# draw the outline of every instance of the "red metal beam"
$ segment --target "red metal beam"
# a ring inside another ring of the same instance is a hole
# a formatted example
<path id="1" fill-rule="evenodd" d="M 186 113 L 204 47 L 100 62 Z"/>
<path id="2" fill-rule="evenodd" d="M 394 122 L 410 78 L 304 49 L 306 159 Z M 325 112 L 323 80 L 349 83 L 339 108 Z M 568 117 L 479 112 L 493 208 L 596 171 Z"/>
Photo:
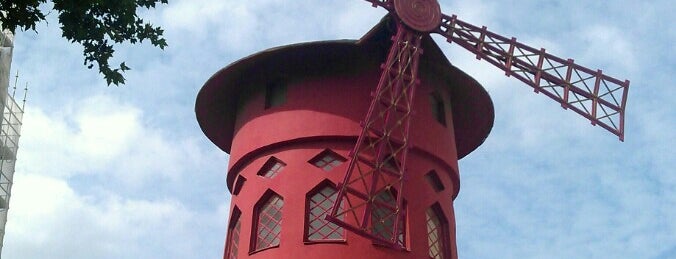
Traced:
<path id="1" fill-rule="evenodd" d="M 560 103 L 564 109 L 571 109 L 591 121 L 593 125 L 598 125 L 618 136 L 622 142 L 624 138 L 624 119 L 629 81 L 622 81 L 585 67 L 575 64 L 572 59 L 566 60 L 546 53 L 544 49 L 539 50 L 521 43 L 517 42 L 515 38 L 510 39 L 487 30 L 462 21 L 455 16 L 442 15 L 442 23 L 435 32 L 447 38 L 447 42 L 453 42 L 475 54 L 478 59 L 483 59 L 503 70 L 507 76 L 513 76 L 532 87 L 536 93 L 542 93 Z"/>

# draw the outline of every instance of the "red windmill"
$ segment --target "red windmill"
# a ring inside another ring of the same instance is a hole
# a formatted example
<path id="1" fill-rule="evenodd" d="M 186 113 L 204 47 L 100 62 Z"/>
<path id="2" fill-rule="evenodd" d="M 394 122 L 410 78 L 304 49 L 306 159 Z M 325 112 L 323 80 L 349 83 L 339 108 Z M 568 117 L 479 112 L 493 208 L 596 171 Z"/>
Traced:
<path id="1" fill-rule="evenodd" d="M 485 90 L 472 78 L 450 64 L 429 34 L 437 33 L 490 63 L 561 104 L 562 108 L 572 110 L 623 139 L 624 131 L 624 115 L 629 81 L 621 81 L 576 64 L 570 59 L 562 59 L 497 34 L 441 13 L 437 0 L 366 0 L 374 6 L 388 9 L 389 15 L 359 41 L 335 41 L 300 44 L 271 49 L 240 60 L 219 71 L 206 82 L 197 98 L 196 114 L 202 130 L 216 145 L 231 155 L 227 183 L 234 197 L 224 258 L 296 258 L 301 255 L 314 258 L 457 258 L 452 200 L 458 195 L 459 177 L 457 161 L 481 145 L 492 127 L 494 113 L 492 103 Z"/>
<path id="2" fill-rule="evenodd" d="M 345 206 L 334 206 L 329 217 L 331 221 L 364 236 L 403 248 L 403 242 L 398 238 L 403 206 L 402 195 L 397 196 L 396 205 L 378 198 L 395 188 L 400 193 L 405 190 L 407 153 L 411 144 L 409 140 L 409 121 L 412 114 L 412 104 L 418 80 L 418 70 L 419 58 L 423 51 L 421 43 L 423 37 L 430 33 L 437 33 L 446 38 L 449 43 L 454 43 L 475 54 L 477 59 L 483 59 L 505 71 L 505 75 L 515 77 L 533 88 L 536 93 L 542 93 L 560 103 L 564 109 L 570 109 L 589 119 L 593 125 L 599 125 L 624 140 L 624 115 L 629 81 L 621 81 L 603 74 L 601 70 L 595 71 L 573 63 L 572 59 L 563 59 L 546 53 L 544 49 L 536 49 L 517 42 L 515 38 L 508 38 L 488 31 L 486 27 L 478 27 L 441 13 L 437 0 L 366 0 L 376 7 L 383 7 L 389 11 L 396 23 L 396 34 L 383 68 L 382 74 L 369 109 L 363 122 L 363 129 L 350 157 L 350 162 L 343 183 L 339 184 L 338 201 L 346 202 Z M 349 223 L 344 217 L 353 217 Z M 385 228 L 381 222 L 390 222 Z"/>

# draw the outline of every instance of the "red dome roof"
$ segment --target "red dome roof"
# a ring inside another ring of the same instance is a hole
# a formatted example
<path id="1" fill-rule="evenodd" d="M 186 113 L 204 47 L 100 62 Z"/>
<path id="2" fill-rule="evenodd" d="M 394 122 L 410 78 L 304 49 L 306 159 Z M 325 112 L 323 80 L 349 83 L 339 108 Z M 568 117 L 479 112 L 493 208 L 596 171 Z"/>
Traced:
<path id="1" fill-rule="evenodd" d="M 386 17 L 360 40 L 343 40 L 302 43 L 269 49 L 244 58 L 231 64 L 217 72 L 204 84 L 197 97 L 195 109 L 198 122 L 202 130 L 209 139 L 225 152 L 229 153 L 234 135 L 237 106 L 237 96 L 248 90 L 245 86 L 256 80 L 264 80 L 267 75 L 266 71 L 276 71 L 292 77 L 296 75 L 319 75 L 328 73 L 357 71 L 378 66 L 384 61 L 391 42 L 390 38 L 394 30 Z M 461 159 L 482 144 L 490 132 L 494 122 L 494 110 L 492 102 L 486 90 L 473 78 L 451 64 L 430 36 L 425 36 L 422 45 L 424 52 L 420 60 L 420 73 L 432 73 L 445 79 L 451 95 L 451 105 L 458 155 Z"/>

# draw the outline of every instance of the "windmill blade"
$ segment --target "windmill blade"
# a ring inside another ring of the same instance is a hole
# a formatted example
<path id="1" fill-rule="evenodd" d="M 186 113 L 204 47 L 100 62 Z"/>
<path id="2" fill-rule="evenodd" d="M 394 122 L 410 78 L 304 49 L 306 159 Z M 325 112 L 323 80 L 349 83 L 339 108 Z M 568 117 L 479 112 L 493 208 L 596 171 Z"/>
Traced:
<path id="1" fill-rule="evenodd" d="M 622 142 L 624 138 L 624 120 L 629 81 L 622 81 L 603 74 L 601 70 L 594 70 L 575 64 L 572 59 L 563 59 L 546 53 L 544 49 L 536 49 L 521 43 L 517 42 L 515 38 L 507 38 L 489 31 L 485 27 L 478 27 L 460 20 L 455 16 L 442 15 L 442 22 L 435 32 L 445 37 L 448 42 L 453 42 L 475 54 L 478 59 L 483 59 L 505 71 L 505 75 L 515 77 L 533 88 L 536 93 L 542 93 L 560 103 L 564 109 L 570 109 L 590 120 L 593 125 L 599 125 L 619 137 Z"/>
<path id="2" fill-rule="evenodd" d="M 393 11 L 394 9 L 394 0 L 364 0 L 371 3 L 373 7 L 377 7 L 379 6 L 384 8 L 388 10 L 389 11 Z"/>
<path id="3" fill-rule="evenodd" d="M 350 161 L 343 181 L 338 186 L 337 198 L 327 219 L 357 234 L 371 239 L 395 249 L 405 249 L 404 232 L 402 222 L 405 213 L 403 208 L 404 178 L 409 147 L 410 120 L 413 115 L 413 105 L 416 86 L 420 83 L 418 79 L 418 70 L 423 34 L 409 29 L 401 23 L 397 23 L 397 31 L 386 61 L 382 66 L 383 71 L 375 91 L 369 108 L 362 123 L 362 130 L 354 148 L 350 154 Z M 381 200 L 384 197 L 390 197 L 391 204 Z M 392 193 L 397 191 L 398 195 Z"/>

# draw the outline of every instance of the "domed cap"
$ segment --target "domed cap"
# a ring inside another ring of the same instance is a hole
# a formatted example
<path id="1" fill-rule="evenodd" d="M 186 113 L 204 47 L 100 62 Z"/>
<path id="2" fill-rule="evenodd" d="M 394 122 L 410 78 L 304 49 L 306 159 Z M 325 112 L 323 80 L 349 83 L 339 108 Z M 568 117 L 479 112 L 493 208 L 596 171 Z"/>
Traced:
<path id="1" fill-rule="evenodd" d="M 264 78 L 272 74 L 265 71 L 275 71 L 289 76 L 300 75 L 315 75 L 338 71 L 345 72 L 371 66 L 375 67 L 384 61 L 392 43 L 391 38 L 396 30 L 388 15 L 384 19 L 359 40 L 344 40 L 303 43 L 269 49 L 244 58 L 231 64 L 217 72 L 204 84 L 197 97 L 195 109 L 198 122 L 202 130 L 211 141 L 224 151 L 229 153 L 234 135 L 238 96 L 249 90 L 244 86 L 251 85 L 251 81 L 272 80 L 274 78 Z M 473 78 L 451 64 L 435 42 L 428 35 L 423 38 L 422 45 L 424 52 L 420 59 L 419 71 L 434 74 L 444 79 L 449 90 L 458 158 L 464 157 L 482 144 L 492 129 L 494 118 L 494 110 L 492 102 L 486 90 Z"/>

